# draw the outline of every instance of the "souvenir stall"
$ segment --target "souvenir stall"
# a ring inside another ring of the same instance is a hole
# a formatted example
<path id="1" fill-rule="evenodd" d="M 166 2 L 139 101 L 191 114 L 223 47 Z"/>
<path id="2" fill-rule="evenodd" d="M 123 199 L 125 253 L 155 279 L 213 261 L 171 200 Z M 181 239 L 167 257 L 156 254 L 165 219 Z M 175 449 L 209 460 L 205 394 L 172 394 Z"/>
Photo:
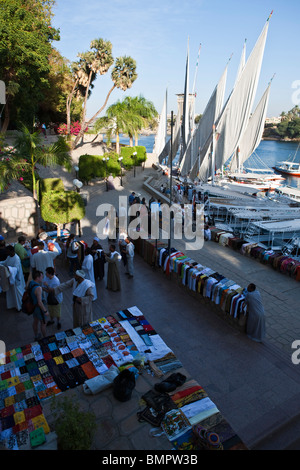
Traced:
<path id="1" fill-rule="evenodd" d="M 280 273 L 288 275 L 297 281 L 300 281 L 300 259 L 295 259 L 291 256 L 280 251 L 276 251 L 271 249 L 266 249 L 258 244 L 260 243 L 253 243 L 249 242 L 243 244 L 240 251 L 244 255 L 252 258 L 264 264 L 270 265 L 273 269 L 280 272 Z"/>
<path id="2" fill-rule="evenodd" d="M 0 443 L 8 449 L 19 450 L 29 450 L 40 446 L 46 442 L 51 431 L 43 411 L 43 405 L 55 396 L 75 387 L 82 386 L 86 394 L 100 393 L 103 388 L 101 379 L 107 377 L 110 371 L 113 378 L 113 385 L 125 370 L 134 375 L 134 380 L 138 380 L 142 364 L 160 379 L 166 374 L 172 374 L 159 384 L 155 384 L 156 390 L 151 390 L 142 396 L 145 406 L 143 410 L 137 412 L 137 419 L 142 422 L 146 421 L 159 428 L 166 434 L 175 449 L 192 449 L 209 445 L 218 449 L 246 449 L 245 445 L 220 413 L 215 403 L 211 401 L 201 386 L 194 380 L 187 380 L 184 375 L 176 371 L 182 364 L 136 306 L 134 306 L 77 328 L 59 332 L 34 343 L 8 351 L 0 357 Z M 152 418 L 157 422 L 151 422 L 151 414 L 156 410 Z M 168 383 L 168 394 L 164 392 Z M 119 401 L 125 401 L 122 396 Z M 137 402 L 137 411 L 140 406 Z M 160 388 L 163 392 L 156 391 Z"/>
<path id="3" fill-rule="evenodd" d="M 210 227 L 211 235 L 211 240 L 223 246 L 227 246 L 237 251 L 244 255 L 252 258 L 264 264 L 268 264 L 274 269 L 284 274 L 288 275 L 297 281 L 300 281 L 300 260 L 293 258 L 294 257 L 281 251 L 271 249 L 264 246 L 257 242 L 247 242 L 241 238 L 225 230 L 219 229 L 215 227 Z"/>
<path id="4" fill-rule="evenodd" d="M 241 331 L 246 332 L 247 315 L 243 292 L 243 287 L 219 273 L 206 266 L 201 265 L 198 261 L 189 257 L 183 253 L 171 247 L 170 254 L 166 243 L 157 244 L 152 240 L 144 240 L 138 239 L 135 243 L 137 253 L 142 255 L 147 262 L 153 266 L 159 267 L 161 271 L 170 277 L 177 285 L 181 287 L 201 301 L 209 305 L 210 309 L 219 316 Z M 143 256 L 151 251 L 151 258 Z M 152 263 L 155 258 L 155 264 Z"/>

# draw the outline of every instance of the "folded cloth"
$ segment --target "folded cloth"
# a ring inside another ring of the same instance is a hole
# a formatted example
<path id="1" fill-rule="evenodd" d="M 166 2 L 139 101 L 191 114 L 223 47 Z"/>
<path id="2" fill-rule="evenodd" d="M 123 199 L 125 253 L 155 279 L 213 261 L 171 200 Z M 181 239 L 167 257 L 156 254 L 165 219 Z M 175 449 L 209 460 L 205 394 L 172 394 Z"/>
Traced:
<path id="1" fill-rule="evenodd" d="M 188 419 L 191 424 L 194 424 L 201 421 L 201 420 L 206 418 L 219 411 L 213 402 L 207 397 L 201 399 L 197 401 L 186 405 L 181 408 L 181 410 L 185 415 Z"/>
<path id="2" fill-rule="evenodd" d="M 85 394 L 90 394 L 94 395 L 108 388 L 112 385 L 114 378 L 118 375 L 119 371 L 117 367 L 112 365 L 107 371 L 102 374 L 87 380 L 85 382 L 83 385 L 83 390 Z"/>

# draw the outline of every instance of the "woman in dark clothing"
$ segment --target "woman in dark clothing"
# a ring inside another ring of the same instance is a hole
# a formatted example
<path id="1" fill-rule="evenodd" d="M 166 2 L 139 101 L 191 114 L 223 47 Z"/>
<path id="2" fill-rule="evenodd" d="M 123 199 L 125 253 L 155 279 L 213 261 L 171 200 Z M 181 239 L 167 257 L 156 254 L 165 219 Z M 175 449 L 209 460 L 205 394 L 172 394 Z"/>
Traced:
<path id="1" fill-rule="evenodd" d="M 93 264 L 95 281 L 98 280 L 102 280 L 104 276 L 104 265 L 106 261 L 104 252 L 102 247 L 99 243 L 99 238 L 95 237 L 91 246 L 92 255 L 94 260 Z"/>

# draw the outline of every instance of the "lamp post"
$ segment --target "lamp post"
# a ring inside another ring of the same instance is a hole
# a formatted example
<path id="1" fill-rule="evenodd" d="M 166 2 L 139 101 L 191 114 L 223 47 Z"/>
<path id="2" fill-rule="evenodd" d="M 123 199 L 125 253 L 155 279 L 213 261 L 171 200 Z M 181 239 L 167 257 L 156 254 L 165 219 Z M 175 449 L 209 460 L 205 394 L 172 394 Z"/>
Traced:
<path id="1" fill-rule="evenodd" d="M 172 204 L 172 189 L 173 191 L 172 184 L 172 180 L 173 160 L 173 155 L 172 151 L 173 139 L 173 111 L 171 111 L 171 139 L 170 143 L 171 143 L 170 149 L 171 147 L 170 162 L 170 201 L 169 203 L 171 208 Z M 168 252 L 170 256 L 171 247 L 171 243 L 172 223 L 172 219 L 170 215 L 170 230 L 168 244 Z"/>
<path id="2" fill-rule="evenodd" d="M 78 177 L 79 167 L 77 166 L 75 166 L 73 167 L 75 171 L 75 176 L 77 180 Z"/>
<path id="3" fill-rule="evenodd" d="M 121 173 L 120 182 L 121 186 L 123 186 L 122 181 L 122 172 L 123 168 L 122 167 L 122 163 L 123 157 L 119 157 L 121 158 L 118 158 L 119 164 L 120 162 L 120 167 Z"/>
<path id="4" fill-rule="evenodd" d="M 103 161 L 105 164 L 105 175 L 106 187 L 106 191 L 108 191 L 107 173 L 107 162 L 109 161 L 109 157 L 105 157 L 104 156 Z"/>
<path id="5" fill-rule="evenodd" d="M 73 184 L 76 188 L 76 190 L 79 194 L 81 187 L 82 189 L 83 183 L 81 181 L 76 178 L 76 179 L 73 180 Z"/>
<path id="6" fill-rule="evenodd" d="M 135 152 L 133 153 L 134 165 L 134 178 L 136 175 L 136 158 L 137 152 Z"/>

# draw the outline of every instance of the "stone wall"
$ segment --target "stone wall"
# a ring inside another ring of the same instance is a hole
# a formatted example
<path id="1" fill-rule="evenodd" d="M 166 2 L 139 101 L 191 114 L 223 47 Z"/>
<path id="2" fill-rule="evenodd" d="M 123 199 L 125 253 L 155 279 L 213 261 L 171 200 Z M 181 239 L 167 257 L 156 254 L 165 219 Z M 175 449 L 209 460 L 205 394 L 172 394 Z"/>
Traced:
<path id="1" fill-rule="evenodd" d="M 35 203 L 31 196 L 20 196 L 22 197 L 0 199 L 0 232 L 6 240 L 12 239 L 16 239 L 19 235 L 23 234 L 28 237 L 34 237 L 37 231 L 37 223 Z"/>

